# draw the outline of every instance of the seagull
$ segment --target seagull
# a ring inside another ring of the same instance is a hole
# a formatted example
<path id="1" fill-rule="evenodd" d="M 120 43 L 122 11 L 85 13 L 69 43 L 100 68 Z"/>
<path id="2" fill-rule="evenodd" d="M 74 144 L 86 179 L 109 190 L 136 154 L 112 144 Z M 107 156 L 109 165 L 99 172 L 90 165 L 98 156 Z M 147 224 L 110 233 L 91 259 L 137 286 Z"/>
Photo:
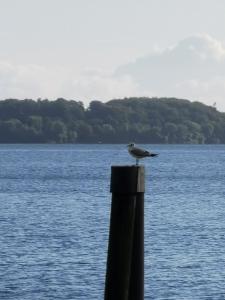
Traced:
<path id="1" fill-rule="evenodd" d="M 128 149 L 128 151 L 130 154 L 132 156 L 136 158 L 136 165 L 138 165 L 139 159 L 141 159 L 147 157 L 154 157 L 159 155 L 155 153 L 151 153 L 148 151 L 137 147 L 136 148 L 134 143 L 131 143 L 127 145 Z"/>

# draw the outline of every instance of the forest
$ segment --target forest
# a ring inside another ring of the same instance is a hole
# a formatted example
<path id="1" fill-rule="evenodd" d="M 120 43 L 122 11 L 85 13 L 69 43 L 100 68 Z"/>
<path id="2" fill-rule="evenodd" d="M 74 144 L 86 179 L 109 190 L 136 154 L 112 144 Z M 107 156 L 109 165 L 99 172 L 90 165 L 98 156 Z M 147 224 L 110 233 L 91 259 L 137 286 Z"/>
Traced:
<path id="1" fill-rule="evenodd" d="M 190 102 L 192 101 L 173 98 L 128 98 L 111 100 L 105 103 L 96 100 L 89 103 L 89 107 L 85 108 L 82 102 L 60 98 L 53 101 L 47 99 L 41 100 L 23 99 L 25 100 L 12 99 L 0 100 L 0 143 L 126 143 L 133 142 L 137 143 L 178 144 L 225 144 L 225 113 L 217 111 L 215 107 L 207 106 L 199 102 Z"/>

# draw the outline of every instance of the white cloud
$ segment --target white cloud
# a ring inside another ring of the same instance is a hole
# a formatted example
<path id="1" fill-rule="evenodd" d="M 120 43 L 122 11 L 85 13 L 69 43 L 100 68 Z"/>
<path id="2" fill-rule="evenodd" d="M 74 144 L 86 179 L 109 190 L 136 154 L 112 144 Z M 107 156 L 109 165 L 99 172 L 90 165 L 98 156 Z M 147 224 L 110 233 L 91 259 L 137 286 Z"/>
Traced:
<path id="1" fill-rule="evenodd" d="M 7 62 L 0 62 L 0 99 L 9 98 L 17 98 L 21 99 L 26 98 L 33 98 L 33 99 L 41 97 L 56 97 L 58 90 L 58 86 L 60 81 L 58 77 L 54 71 L 46 69 L 44 66 L 34 65 L 20 65 L 14 64 Z"/>
<path id="2" fill-rule="evenodd" d="M 128 75 L 120 76 L 120 78 L 116 78 L 111 75 L 113 74 L 108 74 L 104 72 L 99 72 L 91 71 L 75 77 L 65 82 L 65 85 L 62 92 L 66 97 L 71 97 L 71 95 L 87 101 L 90 101 L 94 99 L 98 99 L 102 101 L 108 100 L 114 98 L 124 97 L 125 95 L 129 96 L 133 96 L 138 95 L 139 91 L 138 84 L 134 82 L 132 78 Z"/>
<path id="3" fill-rule="evenodd" d="M 30 98 L 34 99 L 41 98 L 45 98 L 54 99 L 60 97 L 83 101 L 87 106 L 87 103 L 94 99 L 107 100 L 117 97 L 132 96 L 138 95 L 138 84 L 134 82 L 129 75 L 120 76 L 118 79 L 113 77 L 111 73 L 107 73 L 100 70 L 87 70 L 80 74 L 75 72 L 67 72 L 67 70 L 62 68 L 52 69 L 37 65 L 17 65 L 7 62 L 0 62 L 0 99 L 11 98 L 19 98 L 17 99 Z"/>
<path id="4" fill-rule="evenodd" d="M 139 58 L 135 62 L 119 67 L 115 73 L 116 78 L 126 75 L 130 75 L 139 85 L 140 89 L 149 90 L 154 90 L 158 96 L 165 96 L 178 97 L 202 101 L 210 105 L 218 101 L 218 108 L 225 111 L 225 95 L 224 91 L 225 81 L 225 49 L 224 44 L 205 34 L 192 36 L 181 41 L 178 44 L 163 50 L 155 52 L 145 57 Z"/>
<path id="5" fill-rule="evenodd" d="M 203 102 L 208 105 L 214 105 L 212 104 L 216 102 L 217 106 L 217 108 L 223 111 L 225 111 L 225 78 L 223 77 L 215 77 L 214 79 L 208 80 L 188 80 L 181 82 L 180 83 L 176 85 L 176 93 L 179 94 L 183 93 L 183 90 L 188 91 L 189 97 L 189 99 L 197 100 Z"/>
<path id="6" fill-rule="evenodd" d="M 81 73 L 77 73 L 64 68 L 53 68 L 37 65 L 19 65 L 4 61 L 0 61 L 0 98 L 3 99 L 12 97 L 21 99 L 26 98 L 46 98 L 53 99 L 61 97 L 83 101 L 87 105 L 88 102 L 94 99 L 98 99 L 104 101 L 114 98 L 128 97 L 133 96 L 158 96 L 186 98 L 192 100 L 199 100 L 211 106 L 216 101 L 218 109 L 225 111 L 225 46 L 220 42 L 207 35 L 195 35 L 181 41 L 177 44 L 165 49 L 156 48 L 154 52 L 147 56 L 138 58 L 136 61 L 119 67 L 115 72 L 98 70 L 85 70 Z"/>

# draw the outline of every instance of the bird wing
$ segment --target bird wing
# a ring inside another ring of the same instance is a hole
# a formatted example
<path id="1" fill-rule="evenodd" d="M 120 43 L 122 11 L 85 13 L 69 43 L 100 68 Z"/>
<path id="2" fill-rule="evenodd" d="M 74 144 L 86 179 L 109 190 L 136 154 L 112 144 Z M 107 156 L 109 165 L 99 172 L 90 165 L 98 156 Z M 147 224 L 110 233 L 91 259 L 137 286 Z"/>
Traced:
<path id="1" fill-rule="evenodd" d="M 133 147 L 131 151 L 133 155 L 134 155 L 140 158 L 149 156 L 151 155 L 149 151 L 143 150 L 139 148 L 135 147 Z"/>

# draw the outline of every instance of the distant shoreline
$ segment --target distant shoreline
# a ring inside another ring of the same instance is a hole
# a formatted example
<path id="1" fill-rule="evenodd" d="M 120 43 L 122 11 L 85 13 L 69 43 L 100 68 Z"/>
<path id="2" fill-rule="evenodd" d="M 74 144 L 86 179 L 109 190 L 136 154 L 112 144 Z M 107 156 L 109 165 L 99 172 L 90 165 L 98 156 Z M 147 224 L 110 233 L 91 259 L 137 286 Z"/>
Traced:
<path id="1" fill-rule="evenodd" d="M 112 100 L 105 103 L 98 101 L 92 101 L 88 108 L 84 108 L 83 103 L 79 101 L 67 100 L 61 98 L 54 101 L 44 100 L 35 101 L 30 99 L 21 100 L 15 99 L 9 99 L 0 101 L 0 143 L 19 144 L 17 143 L 32 144 L 117 144 L 134 142 L 140 144 L 225 144 L 225 113 L 218 112 L 215 107 L 205 105 L 199 102 L 190 102 L 192 101 L 173 98 L 129 98 Z"/>

